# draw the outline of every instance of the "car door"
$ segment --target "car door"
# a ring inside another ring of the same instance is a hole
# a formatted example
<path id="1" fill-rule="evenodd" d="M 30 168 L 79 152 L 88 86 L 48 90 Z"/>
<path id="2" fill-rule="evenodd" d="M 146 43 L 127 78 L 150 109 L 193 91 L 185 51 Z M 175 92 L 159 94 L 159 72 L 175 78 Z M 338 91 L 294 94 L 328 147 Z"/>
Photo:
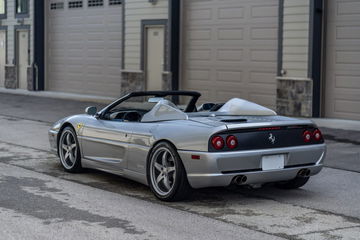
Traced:
<path id="1" fill-rule="evenodd" d="M 118 171 L 127 168 L 127 154 L 132 132 L 131 123 L 99 119 L 92 117 L 90 121 L 83 125 L 81 140 L 83 157 L 87 160 L 94 162 L 99 167 L 114 171 Z"/>

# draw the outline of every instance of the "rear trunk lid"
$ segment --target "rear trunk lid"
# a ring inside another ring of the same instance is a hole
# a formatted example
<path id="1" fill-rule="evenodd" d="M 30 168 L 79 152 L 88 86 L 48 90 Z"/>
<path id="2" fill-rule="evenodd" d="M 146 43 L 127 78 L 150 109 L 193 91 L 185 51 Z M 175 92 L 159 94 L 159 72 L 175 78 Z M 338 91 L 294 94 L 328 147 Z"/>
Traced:
<path id="1" fill-rule="evenodd" d="M 220 151 L 252 150 L 259 149 L 276 148 L 296 146 L 301 146 L 309 144 L 314 144 L 323 143 L 323 141 L 316 141 L 312 139 L 308 142 L 304 141 L 303 135 L 306 130 L 312 132 L 317 128 L 312 121 L 279 116 L 228 116 L 224 115 L 222 116 L 194 116 L 190 117 L 190 120 L 214 126 L 225 125 L 227 129 L 219 132 L 212 136 L 221 136 L 226 141 L 227 137 L 231 135 L 235 136 L 237 138 L 238 144 L 235 149 L 231 149 L 226 146 Z M 209 151 L 219 151 L 214 149 L 209 139 Z"/>
<path id="2" fill-rule="evenodd" d="M 216 127 L 218 126 L 225 125 L 228 130 L 237 129 L 251 128 L 258 127 L 278 126 L 299 125 L 314 125 L 313 121 L 292 118 L 281 116 L 238 116 L 220 115 L 216 115 L 213 113 L 202 114 L 200 113 L 188 113 L 189 117 L 189 120 L 197 122 Z"/>

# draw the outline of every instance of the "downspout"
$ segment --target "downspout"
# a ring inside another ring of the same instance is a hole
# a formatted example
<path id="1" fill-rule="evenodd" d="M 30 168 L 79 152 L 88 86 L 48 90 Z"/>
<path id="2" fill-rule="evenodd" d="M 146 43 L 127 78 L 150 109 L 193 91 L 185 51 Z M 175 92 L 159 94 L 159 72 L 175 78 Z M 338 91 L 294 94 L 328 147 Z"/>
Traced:
<path id="1" fill-rule="evenodd" d="M 44 81 L 45 76 L 44 75 L 44 47 L 45 43 L 44 38 L 44 11 L 45 13 L 44 4 L 45 1 L 41 0 L 34 0 L 34 18 L 33 22 L 34 26 L 34 50 L 33 73 L 33 90 L 39 91 L 44 90 L 45 86 Z"/>
<path id="2" fill-rule="evenodd" d="M 170 71 L 172 75 L 171 80 L 171 89 L 174 90 L 179 90 L 179 75 L 180 53 L 180 0 L 169 0 L 169 9 L 170 13 L 169 16 L 170 20 L 169 18 L 170 46 L 170 59 L 169 63 L 170 67 Z"/>
<path id="3" fill-rule="evenodd" d="M 313 80 L 313 90 L 312 113 L 312 117 L 321 117 L 321 108 L 322 90 L 321 92 L 322 86 L 321 82 L 322 78 L 322 69 L 323 47 L 323 23 L 324 1 L 322 0 L 310 0 L 310 16 L 309 39 L 309 54 L 308 77 Z"/>

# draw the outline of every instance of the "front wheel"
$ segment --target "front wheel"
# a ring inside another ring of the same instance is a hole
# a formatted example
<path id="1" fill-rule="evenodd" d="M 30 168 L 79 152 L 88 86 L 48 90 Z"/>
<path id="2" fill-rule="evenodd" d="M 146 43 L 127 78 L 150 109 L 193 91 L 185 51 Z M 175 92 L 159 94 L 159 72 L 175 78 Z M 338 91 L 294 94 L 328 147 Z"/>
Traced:
<path id="1" fill-rule="evenodd" d="M 81 164 L 81 158 L 80 149 L 76 134 L 72 127 L 65 127 L 61 134 L 58 145 L 58 151 L 60 159 L 61 164 L 65 170 L 65 171 L 72 172 L 78 172 L 82 169 Z"/>
<path id="2" fill-rule="evenodd" d="M 187 179 L 186 171 L 178 154 L 172 145 L 166 142 L 161 142 L 156 145 L 149 156 L 149 160 L 147 166 L 147 176 L 149 185 L 152 191 L 157 198 L 163 201 L 178 201 L 183 199 L 187 197 L 191 189 Z"/>
<path id="3" fill-rule="evenodd" d="M 277 187 L 283 189 L 296 189 L 301 187 L 305 185 L 308 181 L 310 177 L 297 177 L 293 179 L 288 181 L 282 182 L 276 184 Z"/>

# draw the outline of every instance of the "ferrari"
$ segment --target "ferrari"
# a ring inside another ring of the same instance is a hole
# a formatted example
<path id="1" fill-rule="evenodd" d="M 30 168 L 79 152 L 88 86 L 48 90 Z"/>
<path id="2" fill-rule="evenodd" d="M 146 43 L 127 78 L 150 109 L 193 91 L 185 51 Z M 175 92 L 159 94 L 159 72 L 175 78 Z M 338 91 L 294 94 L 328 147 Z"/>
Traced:
<path id="1" fill-rule="evenodd" d="M 146 91 L 144 92 L 132 92 L 120 98 L 99 111 L 94 107 L 87 107 L 84 114 L 70 116 L 56 122 L 49 131 L 49 139 L 51 148 L 59 157 L 62 167 L 69 172 L 78 172 L 85 168 L 92 168 L 122 176 L 149 186 L 151 190 L 158 199 L 165 201 L 176 201 L 186 198 L 193 189 L 234 185 L 260 186 L 264 184 L 271 183 L 283 189 L 291 189 L 300 188 L 308 182 L 309 178 L 322 170 L 326 147 L 321 131 L 311 120 L 279 116 L 271 109 L 240 98 L 234 98 L 222 103 L 209 102 L 197 104 L 201 94 L 193 91 Z"/>

